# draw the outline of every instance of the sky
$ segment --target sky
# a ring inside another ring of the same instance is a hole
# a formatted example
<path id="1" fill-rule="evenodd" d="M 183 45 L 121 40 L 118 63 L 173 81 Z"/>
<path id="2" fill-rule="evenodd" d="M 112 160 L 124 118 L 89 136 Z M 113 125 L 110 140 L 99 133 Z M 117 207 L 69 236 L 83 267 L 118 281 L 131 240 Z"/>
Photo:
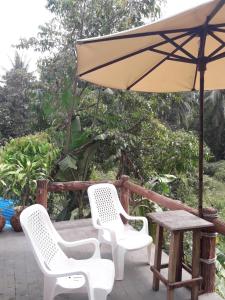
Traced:
<path id="1" fill-rule="evenodd" d="M 172 15 L 181 12 L 181 11 L 189 9 L 193 7 L 201 4 L 207 2 L 207 0 L 167 0 L 167 3 L 164 9 L 164 15 Z"/>
<path id="2" fill-rule="evenodd" d="M 45 7 L 46 3 L 46 0 L 0 0 L 0 42 L 1 40 L 0 49 L 0 77 L 5 73 L 5 70 L 11 69 L 11 60 L 13 60 L 15 49 L 11 46 L 17 44 L 20 38 L 28 38 L 37 34 L 39 25 L 41 25 L 51 19 L 51 15 Z M 178 13 L 181 11 L 203 3 L 208 1 L 204 0 L 167 0 L 167 3 L 163 9 L 163 16 L 166 16 Z M 27 51 L 20 51 L 26 62 L 28 62 L 30 67 L 30 72 L 36 72 L 36 62 L 39 56 L 38 54 L 31 50 Z"/>
<path id="3" fill-rule="evenodd" d="M 46 0 L 0 0 L 0 77 L 5 73 L 5 70 L 11 69 L 11 60 L 14 58 L 15 50 L 16 49 L 11 46 L 17 44 L 20 38 L 28 38 L 32 36 L 35 36 L 38 31 L 38 26 L 43 24 L 51 19 L 51 15 L 45 7 L 46 3 Z M 33 51 L 21 51 L 21 53 L 25 59 L 26 62 L 29 62 L 30 67 L 30 71 L 36 71 L 36 61 L 38 57 L 37 53 Z"/>

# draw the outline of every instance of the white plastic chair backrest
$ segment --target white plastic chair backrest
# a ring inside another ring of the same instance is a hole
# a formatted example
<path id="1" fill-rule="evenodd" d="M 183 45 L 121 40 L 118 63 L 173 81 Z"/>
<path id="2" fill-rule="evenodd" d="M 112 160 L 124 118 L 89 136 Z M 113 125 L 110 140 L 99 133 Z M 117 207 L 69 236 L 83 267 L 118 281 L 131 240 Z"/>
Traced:
<path id="1" fill-rule="evenodd" d="M 88 191 L 88 195 L 90 203 L 92 216 L 93 225 L 97 224 L 106 226 L 107 227 L 111 227 L 117 231 L 124 228 L 123 222 L 122 221 L 120 215 L 122 209 L 116 188 L 113 184 L 105 183 L 100 184 L 95 184 L 89 187 L 87 191 Z"/>
<path id="2" fill-rule="evenodd" d="M 36 204 L 27 208 L 21 213 L 20 217 L 20 221 L 24 232 L 31 244 L 36 258 L 41 268 L 44 269 L 47 265 L 47 268 L 54 271 L 68 261 L 68 257 L 64 253 L 59 246 L 56 238 L 57 234 L 52 224 L 48 214 L 45 208 L 42 205 Z"/>

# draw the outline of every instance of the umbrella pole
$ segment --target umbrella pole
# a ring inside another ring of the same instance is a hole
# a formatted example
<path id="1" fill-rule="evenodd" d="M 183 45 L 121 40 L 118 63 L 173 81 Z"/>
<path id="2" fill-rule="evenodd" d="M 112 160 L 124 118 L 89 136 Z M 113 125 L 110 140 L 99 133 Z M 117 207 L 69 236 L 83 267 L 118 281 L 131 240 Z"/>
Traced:
<path id="1" fill-rule="evenodd" d="M 200 106 L 199 113 L 200 120 L 199 131 L 199 201 L 198 205 L 199 215 L 201 218 L 203 215 L 203 173 L 204 151 L 204 86 L 206 66 L 205 55 L 205 48 L 206 38 L 208 31 L 208 25 L 209 23 L 218 12 L 224 5 L 225 4 L 225 0 L 220 0 L 219 2 L 210 14 L 206 19 L 206 21 L 200 34 L 200 44 L 198 60 L 198 66 L 197 66 L 200 73 L 200 87 L 199 102 Z"/>
<path id="2" fill-rule="evenodd" d="M 203 199 L 203 169 L 204 149 L 204 129 L 203 125 L 204 119 L 203 120 L 204 114 L 204 88 L 205 76 L 205 72 L 204 70 L 200 70 L 200 89 L 199 100 L 200 104 L 199 109 L 199 116 L 200 120 L 199 129 L 199 193 L 198 198 L 199 196 L 198 206 L 199 216 L 202 217 Z"/>
<path id="3" fill-rule="evenodd" d="M 200 75 L 200 82 L 199 103 L 199 187 L 198 212 L 200 217 L 203 217 L 203 176 L 204 154 L 204 85 L 205 77 L 206 63 L 204 57 L 205 48 L 206 36 L 207 24 L 206 22 L 206 26 L 204 26 L 203 30 L 200 35 L 200 45 L 199 52 L 198 63 L 197 67 Z"/>

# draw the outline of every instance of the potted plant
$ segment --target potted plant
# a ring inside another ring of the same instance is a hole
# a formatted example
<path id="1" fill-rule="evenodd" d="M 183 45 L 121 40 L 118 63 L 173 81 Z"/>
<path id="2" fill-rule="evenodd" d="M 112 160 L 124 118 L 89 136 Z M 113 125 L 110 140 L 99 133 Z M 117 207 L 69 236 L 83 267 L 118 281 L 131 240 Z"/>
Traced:
<path id="1" fill-rule="evenodd" d="M 0 210 L 0 233 L 2 231 L 5 225 L 6 221 L 5 217 L 1 214 L 1 208 Z"/>
<path id="2" fill-rule="evenodd" d="M 49 136 L 45 133 L 41 133 L 34 135 L 30 135 L 10 140 L 0 151 L 0 194 L 15 199 L 18 206 L 15 209 L 15 215 L 11 218 L 10 222 L 15 231 L 21 231 L 22 229 L 20 225 L 20 214 L 25 207 L 31 204 L 35 203 L 36 187 L 36 183 L 38 179 L 49 178 L 54 162 L 57 158 L 59 152 L 58 148 L 49 142 Z"/>
<path id="3" fill-rule="evenodd" d="M 14 208 L 15 212 L 15 215 L 12 216 L 10 220 L 10 223 L 15 232 L 21 232 L 22 230 L 22 228 L 20 222 L 20 215 L 24 208 L 23 206 L 18 206 Z"/>

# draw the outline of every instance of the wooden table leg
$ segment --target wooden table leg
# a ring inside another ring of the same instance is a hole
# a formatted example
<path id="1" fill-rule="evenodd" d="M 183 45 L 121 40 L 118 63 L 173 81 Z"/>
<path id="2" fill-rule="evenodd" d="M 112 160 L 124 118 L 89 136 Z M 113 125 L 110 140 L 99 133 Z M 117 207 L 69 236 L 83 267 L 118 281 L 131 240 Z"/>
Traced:
<path id="1" fill-rule="evenodd" d="M 182 280 L 182 267 L 183 251 L 183 234 L 184 236 L 183 232 L 180 232 L 179 244 L 178 259 L 177 257 L 178 262 L 177 263 L 176 278 L 176 282 L 178 282 Z"/>
<path id="2" fill-rule="evenodd" d="M 154 267 L 160 272 L 161 261 L 162 251 L 163 233 L 163 227 L 157 224 L 156 233 L 155 251 L 154 263 Z M 152 287 L 154 291 L 158 291 L 159 289 L 159 280 L 155 275 L 153 272 L 153 283 Z"/>
<path id="3" fill-rule="evenodd" d="M 200 232 L 199 230 L 195 230 L 194 232 L 193 230 L 193 241 L 192 260 L 192 278 L 194 278 L 199 277 L 200 273 Z M 197 284 L 193 285 L 191 295 L 191 300 L 198 300 L 199 290 L 199 283 L 195 283 Z"/>
<path id="4" fill-rule="evenodd" d="M 168 275 L 168 279 L 169 283 L 173 283 L 176 282 L 176 277 L 178 265 L 179 245 L 180 247 L 181 232 L 177 231 L 173 231 L 175 232 L 171 232 L 170 248 L 169 253 L 169 260 Z M 174 298 L 174 289 L 173 289 L 168 286 L 167 291 L 167 300 L 173 300 Z"/>

